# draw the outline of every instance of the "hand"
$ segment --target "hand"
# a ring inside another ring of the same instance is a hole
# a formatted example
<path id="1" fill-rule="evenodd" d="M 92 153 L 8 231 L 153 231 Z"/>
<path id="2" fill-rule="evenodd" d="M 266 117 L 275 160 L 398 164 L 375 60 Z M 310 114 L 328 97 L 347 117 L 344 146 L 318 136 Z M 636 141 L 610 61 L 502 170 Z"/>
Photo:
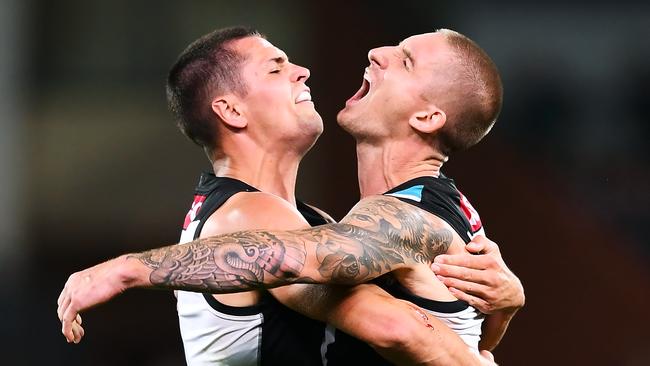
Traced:
<path id="1" fill-rule="evenodd" d="M 467 253 L 448 255 L 441 255 L 436 257 L 431 267 L 435 274 L 449 289 L 452 294 L 457 298 L 465 301 L 483 313 L 488 314 L 500 311 L 513 313 L 524 305 L 525 301 L 524 291 L 520 281 L 508 268 L 502 258 L 497 244 L 483 236 L 478 236 L 465 246 Z"/>
<path id="2" fill-rule="evenodd" d="M 68 279 L 57 301 L 58 307 L 57 312 L 59 319 L 62 323 L 62 332 L 68 342 L 78 343 L 84 334 L 79 313 L 99 304 L 106 302 L 126 290 L 128 281 L 121 274 L 121 265 L 127 260 L 124 258 L 117 258 L 73 274 Z"/>

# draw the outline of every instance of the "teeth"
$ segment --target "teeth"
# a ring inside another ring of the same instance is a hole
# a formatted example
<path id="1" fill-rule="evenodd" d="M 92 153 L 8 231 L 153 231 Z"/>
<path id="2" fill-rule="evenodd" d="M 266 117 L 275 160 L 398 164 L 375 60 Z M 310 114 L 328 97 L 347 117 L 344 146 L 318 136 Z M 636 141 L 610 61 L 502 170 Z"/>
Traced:
<path id="1" fill-rule="evenodd" d="M 370 76 L 369 77 L 369 72 L 368 68 L 366 68 L 364 73 L 363 78 L 369 83 L 371 83 Z"/>
<path id="2" fill-rule="evenodd" d="M 311 95 L 309 91 L 302 91 L 298 96 L 295 101 L 295 103 L 299 103 L 305 101 L 311 101 Z"/>

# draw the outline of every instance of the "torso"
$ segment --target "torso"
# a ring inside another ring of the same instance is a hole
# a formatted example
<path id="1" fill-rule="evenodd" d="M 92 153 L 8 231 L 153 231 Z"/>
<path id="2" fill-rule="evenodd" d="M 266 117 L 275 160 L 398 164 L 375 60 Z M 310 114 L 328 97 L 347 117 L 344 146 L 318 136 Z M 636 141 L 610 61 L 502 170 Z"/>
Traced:
<path id="1" fill-rule="evenodd" d="M 286 308 L 265 291 L 254 291 L 236 294 L 216 295 L 177 291 L 177 305 L 180 327 L 188 365 L 287 365 L 291 364 L 320 365 L 319 350 L 325 324 L 304 317 Z M 215 235 L 249 228 L 230 225 L 226 228 L 219 228 L 220 216 L 229 214 L 228 205 L 236 202 L 237 196 L 258 192 L 255 188 L 235 179 L 219 177 L 209 174 L 203 174 L 197 188 L 192 208 L 186 218 L 180 242 L 187 242 L 206 235 Z M 321 215 L 306 205 L 298 202 L 298 210 L 312 226 L 327 223 Z M 210 230 L 204 231 L 203 227 L 209 222 Z"/>
<path id="2" fill-rule="evenodd" d="M 437 280 L 427 265 L 423 264 L 412 268 L 396 271 L 378 278 L 373 282 L 395 297 L 410 301 L 424 309 L 447 325 L 459 335 L 471 349 L 478 351 L 483 315 L 465 302 L 457 300 L 441 282 Z M 441 176 L 440 178 L 428 177 L 417 178 L 404 183 L 388 191 L 384 195 L 391 196 L 431 213 L 443 220 L 448 228 L 454 233 L 454 239 L 447 253 L 456 253 L 464 251 L 464 245 L 469 242 L 474 235 L 485 234 L 479 216 L 466 198 L 460 193 L 451 179 Z M 360 362 L 375 365 L 389 364 L 368 346 L 344 333 L 328 326 L 326 338 L 323 348 L 324 362 L 330 366 L 354 364 Z"/>

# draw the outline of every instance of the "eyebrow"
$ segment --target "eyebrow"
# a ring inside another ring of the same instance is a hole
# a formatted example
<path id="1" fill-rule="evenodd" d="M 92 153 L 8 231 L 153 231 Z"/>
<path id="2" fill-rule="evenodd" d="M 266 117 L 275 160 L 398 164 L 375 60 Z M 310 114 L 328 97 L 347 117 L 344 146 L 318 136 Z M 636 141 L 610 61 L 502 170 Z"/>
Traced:
<path id="1" fill-rule="evenodd" d="M 282 64 L 286 62 L 288 62 L 288 58 L 284 56 L 279 56 L 277 57 L 273 57 L 266 61 L 269 62 L 273 62 L 278 64 Z"/>

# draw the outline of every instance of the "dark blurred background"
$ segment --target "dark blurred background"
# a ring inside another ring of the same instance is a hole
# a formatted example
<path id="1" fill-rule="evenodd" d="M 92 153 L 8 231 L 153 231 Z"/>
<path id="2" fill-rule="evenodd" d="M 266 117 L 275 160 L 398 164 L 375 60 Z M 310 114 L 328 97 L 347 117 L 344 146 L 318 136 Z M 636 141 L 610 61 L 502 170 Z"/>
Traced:
<path id="1" fill-rule="evenodd" d="M 606 2 L 448 2 L 440 1 L 340 2 L 162 1 L 2 0 L 0 6 L 0 270 L 2 325 L 0 363 L 6 365 L 173 365 L 184 363 L 173 298 L 169 292 L 136 290 L 84 315 L 87 334 L 81 345 L 66 344 L 55 313 L 57 296 L 70 273 L 120 254 L 176 242 L 199 172 L 210 167 L 201 151 L 178 132 L 166 107 L 163 85 L 167 70 L 187 43 L 216 28 L 243 23 L 261 29 L 275 45 L 285 50 L 295 63 L 310 67 L 313 96 L 327 130 L 301 167 L 299 196 L 340 217 L 358 200 L 354 144 L 335 124 L 335 114 L 359 87 L 369 48 L 397 43 L 405 37 L 443 27 L 455 29 L 474 39 L 492 56 L 501 71 L 505 86 L 505 103 L 500 120 L 483 143 L 451 159 L 444 169 L 478 208 L 489 236 L 500 244 L 504 258 L 526 287 L 527 300 L 495 354 L 502 365 L 650 365 L 650 284 L 650 246 L 646 235 L 650 222 L 650 7 L 647 3 L 622 0 Z"/>

